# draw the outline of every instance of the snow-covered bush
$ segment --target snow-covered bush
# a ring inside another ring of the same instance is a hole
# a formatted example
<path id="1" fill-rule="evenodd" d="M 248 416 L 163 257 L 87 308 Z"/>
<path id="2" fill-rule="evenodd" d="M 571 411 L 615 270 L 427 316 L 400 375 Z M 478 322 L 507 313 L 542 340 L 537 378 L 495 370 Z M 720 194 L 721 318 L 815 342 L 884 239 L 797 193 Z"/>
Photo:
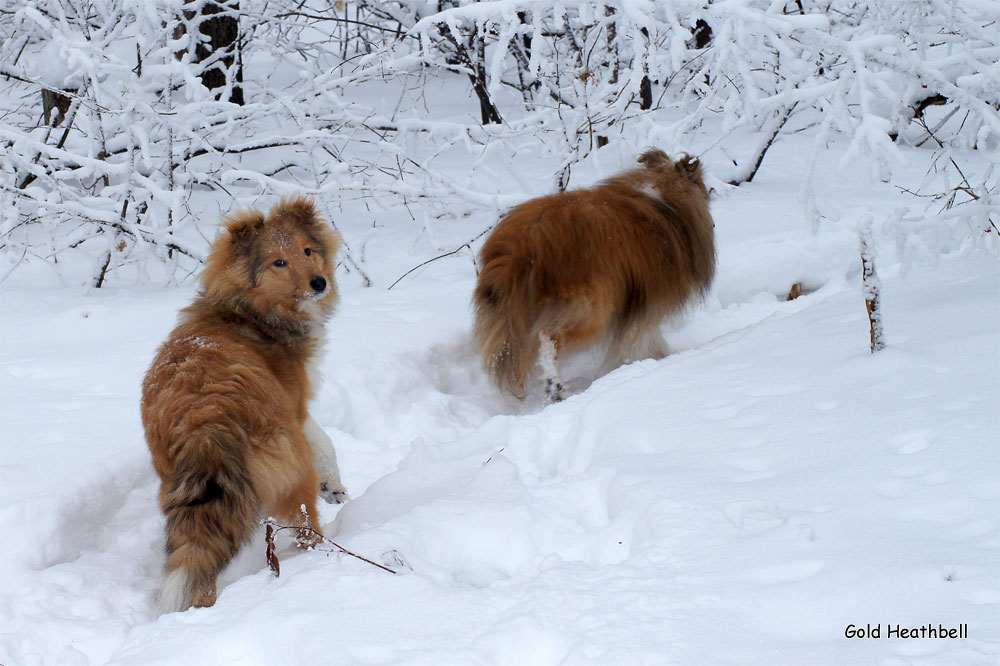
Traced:
<path id="1" fill-rule="evenodd" d="M 419 201 L 424 215 L 462 215 L 478 209 L 494 214 L 534 192 L 501 190 L 492 174 L 495 166 L 527 155 L 552 165 L 551 191 L 570 186 L 574 167 L 611 142 L 630 155 L 651 144 L 673 152 L 720 151 L 732 160 L 713 169 L 717 188 L 753 181 L 774 143 L 793 131 L 813 137 L 800 184 L 808 220 L 837 214 L 814 185 L 814 166 L 831 144 L 842 149 L 841 166 L 869 171 L 873 182 L 893 182 L 893 166 L 920 153 L 928 162 L 927 182 L 901 186 L 944 204 L 955 233 L 996 239 L 997 170 L 969 170 L 962 155 L 1000 150 L 1000 45 L 996 5 L 982 0 L 918 0 L 902 3 L 864 1 L 684 0 L 496 0 L 491 2 L 403 0 L 243 0 L 218 7 L 209 0 L 32 0 L 0 12 L 0 279 L 27 261 L 57 263 L 70 252 L 90 257 L 92 285 L 114 276 L 124 280 L 184 279 L 197 266 L 205 247 L 191 203 L 195 191 L 217 199 L 221 210 L 293 190 L 311 194 L 332 210 L 347 200 Z M 451 79 L 468 82 L 468 112 L 441 117 L 420 98 L 429 87 Z M 203 22 L 223 15 L 239 28 L 236 41 L 222 49 L 204 33 Z"/>
<path id="2" fill-rule="evenodd" d="M 222 11 L 239 22 L 238 58 L 216 51 L 200 58 L 194 38 L 209 39 L 199 29 L 201 22 L 219 17 L 204 10 L 214 3 L 173 0 L 42 0 L 2 15 L 3 119 L 0 123 L 0 187 L 2 191 L 4 274 L 31 258 L 56 264 L 69 252 L 82 248 L 97 259 L 91 277 L 98 287 L 110 273 L 134 265 L 141 278 L 172 279 L 187 277 L 201 259 L 206 242 L 191 229 L 190 197 L 197 190 L 216 191 L 237 202 L 249 192 L 305 190 L 321 196 L 348 167 L 339 157 L 343 144 L 341 128 L 350 117 L 335 90 L 337 74 L 328 73 L 343 60 L 334 56 L 328 33 L 309 34 L 307 18 L 286 17 L 278 3 L 233 3 Z M 261 76 L 240 81 L 244 61 L 262 59 Z M 64 109 L 42 116 L 42 92 L 50 99 L 65 100 Z M 206 71 L 222 71 L 223 88 L 206 87 Z"/>
<path id="3" fill-rule="evenodd" d="M 220 101 L 197 78 L 211 63 L 194 63 L 190 37 L 194 29 L 180 2 L 51 2 L 35 2 L 3 15 L 3 43 L 0 59 L 3 64 L 5 116 L 0 128 L 4 149 L 0 162 L 0 183 L 3 193 L 3 246 L 10 265 L 29 257 L 56 263 L 69 251 L 85 245 L 102 247 L 92 276 L 99 287 L 109 272 L 133 261 L 145 268 L 151 258 L 173 270 L 200 260 L 202 248 L 176 234 L 185 217 L 185 205 L 194 187 L 219 185 L 213 157 L 220 153 L 250 150 L 253 144 L 233 145 L 233 129 L 248 116 L 226 98 Z M 58 108 L 42 110 L 42 99 L 54 101 Z"/>

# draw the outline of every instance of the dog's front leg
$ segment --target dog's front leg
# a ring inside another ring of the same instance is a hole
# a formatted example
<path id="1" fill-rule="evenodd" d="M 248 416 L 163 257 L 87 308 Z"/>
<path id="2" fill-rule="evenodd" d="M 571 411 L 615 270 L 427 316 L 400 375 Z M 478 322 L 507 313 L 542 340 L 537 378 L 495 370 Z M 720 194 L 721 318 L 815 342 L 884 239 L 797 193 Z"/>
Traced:
<path id="1" fill-rule="evenodd" d="M 332 441 L 322 428 L 321 428 L 310 415 L 306 420 L 303 427 L 304 433 L 313 451 L 315 466 L 319 480 L 319 495 L 328 503 L 344 503 L 348 498 L 347 492 L 342 483 L 335 450 Z"/>

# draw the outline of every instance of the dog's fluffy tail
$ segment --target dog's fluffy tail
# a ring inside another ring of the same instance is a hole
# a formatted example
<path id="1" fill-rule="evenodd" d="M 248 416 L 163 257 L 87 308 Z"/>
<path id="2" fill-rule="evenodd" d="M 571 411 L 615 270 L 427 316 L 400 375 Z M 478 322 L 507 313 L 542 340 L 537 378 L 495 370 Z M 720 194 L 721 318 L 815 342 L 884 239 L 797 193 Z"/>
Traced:
<path id="1" fill-rule="evenodd" d="M 202 440 L 187 443 L 181 450 L 176 461 L 172 485 L 165 490 L 164 505 L 166 520 L 166 575 L 160 598 L 161 612 L 179 611 L 190 607 L 211 605 L 215 602 L 217 576 L 250 538 L 259 519 L 260 502 L 240 456 L 232 454 L 215 442 Z"/>
<path id="2" fill-rule="evenodd" d="M 525 379 L 531 371 L 538 355 L 539 346 L 532 279 L 532 267 L 530 261 L 505 253 L 495 255 L 485 262 L 481 270 L 474 295 L 475 319 L 475 338 L 487 372 L 494 384 L 518 397 L 523 397 Z"/>

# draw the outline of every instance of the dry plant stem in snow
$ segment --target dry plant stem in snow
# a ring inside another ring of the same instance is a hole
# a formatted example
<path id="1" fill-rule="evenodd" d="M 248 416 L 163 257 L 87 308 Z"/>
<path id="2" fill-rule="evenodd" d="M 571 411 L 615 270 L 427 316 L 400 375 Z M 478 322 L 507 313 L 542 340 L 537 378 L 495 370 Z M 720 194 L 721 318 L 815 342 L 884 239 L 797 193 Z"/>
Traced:
<path id="1" fill-rule="evenodd" d="M 324 552 L 339 552 L 350 556 L 387 572 L 395 574 L 399 572 L 375 562 L 370 559 L 352 552 L 308 526 L 284 526 L 270 519 L 265 522 L 266 557 L 270 568 L 276 578 L 279 574 L 280 568 L 275 549 L 274 537 L 278 532 L 286 530 L 306 531 L 311 533 L 318 541 L 332 545 L 337 551 L 313 547 L 309 550 L 318 550 Z"/>
<path id="2" fill-rule="evenodd" d="M 881 282 L 876 272 L 875 263 L 876 254 L 874 241 L 872 237 L 872 215 L 866 215 L 862 220 L 861 227 L 859 232 L 860 242 L 860 251 L 862 263 L 862 288 L 865 300 L 870 326 L 870 352 L 874 353 L 883 349 L 885 345 L 881 305 Z"/>
<path id="3" fill-rule="evenodd" d="M 274 537 L 276 522 L 269 518 L 265 523 L 266 561 L 274 577 L 280 576 L 280 564 L 276 554 L 276 549 Z"/>

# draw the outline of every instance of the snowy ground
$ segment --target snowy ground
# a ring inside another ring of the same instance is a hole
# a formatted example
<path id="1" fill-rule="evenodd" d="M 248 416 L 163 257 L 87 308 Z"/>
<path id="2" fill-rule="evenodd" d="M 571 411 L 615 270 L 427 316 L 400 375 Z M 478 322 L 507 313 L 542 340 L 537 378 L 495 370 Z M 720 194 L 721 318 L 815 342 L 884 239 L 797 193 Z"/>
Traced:
<path id="1" fill-rule="evenodd" d="M 1000 491 L 1000 273 L 995 255 L 977 249 L 912 262 L 894 249 L 891 228 L 879 234 L 888 349 L 873 357 L 868 354 L 868 323 L 860 291 L 856 236 L 847 224 L 811 232 L 794 197 L 795 161 L 713 202 L 719 241 L 719 278 L 706 302 L 664 329 L 676 352 L 664 360 L 633 363 L 592 382 L 587 354 L 574 360 L 571 398 L 556 406 L 505 399 L 490 389 L 469 346 L 474 269 L 467 253 L 433 262 L 387 291 L 386 286 L 419 261 L 472 237 L 468 230 L 443 228 L 416 238 L 339 223 L 377 285 L 365 289 L 354 274 L 341 274 L 342 305 L 331 325 L 323 386 L 313 412 L 337 445 L 350 503 L 324 509 L 324 528 L 342 545 L 397 570 L 396 576 L 344 555 L 281 548 L 281 578 L 270 577 L 259 538 L 229 569 L 216 607 L 157 617 L 153 607 L 163 560 L 163 521 L 138 415 L 139 385 L 147 364 L 194 288 L 115 288 L 89 292 L 5 284 L 2 297 L 0 497 L 0 664 L 6 666 L 128 664 L 683 664 L 990 664 L 1000 655 L 999 519 Z M 968 625 L 969 639 L 889 639 L 886 626 Z M 838 181 L 827 194 L 886 208 L 895 204 Z M 849 624 L 882 626 L 882 639 L 845 639 Z M 795 281 L 804 281 L 808 294 L 790 303 L 783 298 Z"/>

